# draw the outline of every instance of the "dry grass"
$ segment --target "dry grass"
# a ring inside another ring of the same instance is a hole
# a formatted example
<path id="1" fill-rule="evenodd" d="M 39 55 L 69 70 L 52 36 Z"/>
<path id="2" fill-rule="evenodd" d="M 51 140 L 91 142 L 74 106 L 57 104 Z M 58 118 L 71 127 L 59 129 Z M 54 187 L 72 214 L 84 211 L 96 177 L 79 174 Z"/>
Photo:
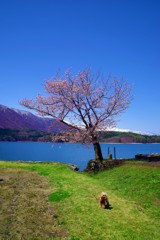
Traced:
<path id="1" fill-rule="evenodd" d="M 21 169 L 6 169 L 0 168 L 0 207 L 1 205 L 0 214 L 0 240 L 37 240 L 41 240 L 54 239 L 57 237 L 65 237 L 66 233 L 62 226 L 58 224 L 58 217 L 56 207 L 52 203 L 48 201 L 48 197 L 53 191 L 48 182 L 46 178 L 37 174 L 37 173 Z"/>

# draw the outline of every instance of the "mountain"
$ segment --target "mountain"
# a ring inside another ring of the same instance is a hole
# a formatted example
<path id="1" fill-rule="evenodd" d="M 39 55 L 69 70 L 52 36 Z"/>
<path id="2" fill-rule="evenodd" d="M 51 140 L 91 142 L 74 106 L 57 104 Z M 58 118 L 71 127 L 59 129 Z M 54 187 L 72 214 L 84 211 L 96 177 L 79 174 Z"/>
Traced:
<path id="1" fill-rule="evenodd" d="M 112 129 L 108 129 L 108 131 L 120 132 L 124 132 L 125 133 L 130 132 L 142 135 L 151 135 L 149 136 L 156 135 L 154 133 L 142 131 L 133 130 L 127 129 L 113 128 Z"/>
<path id="2" fill-rule="evenodd" d="M 54 119 L 41 117 L 35 115 L 27 111 L 10 108 L 6 106 L 2 105 L 0 105 L 0 129 L 29 130 L 34 130 L 41 131 L 49 133 L 54 133 L 61 132 L 65 131 L 66 127 L 65 125 L 61 123 Z"/>
<path id="3" fill-rule="evenodd" d="M 55 119 L 40 117 L 33 114 L 27 111 L 15 109 L 16 108 L 10 108 L 4 105 L 0 105 L 0 141 L 43 141 L 41 142 L 51 141 L 51 133 L 61 133 L 67 129 L 66 125 L 59 122 Z M 118 131 L 118 128 L 110 131 L 104 131 L 99 133 L 100 137 L 100 142 L 113 143 L 160 143 L 160 136 L 152 135 L 145 134 L 132 132 L 128 130 Z"/>
<path id="4" fill-rule="evenodd" d="M 150 135 L 137 133 L 129 131 L 119 132 L 121 131 L 103 131 L 105 132 L 101 132 L 100 136 L 100 140 L 101 142 L 114 143 L 160 143 L 160 135 Z"/>

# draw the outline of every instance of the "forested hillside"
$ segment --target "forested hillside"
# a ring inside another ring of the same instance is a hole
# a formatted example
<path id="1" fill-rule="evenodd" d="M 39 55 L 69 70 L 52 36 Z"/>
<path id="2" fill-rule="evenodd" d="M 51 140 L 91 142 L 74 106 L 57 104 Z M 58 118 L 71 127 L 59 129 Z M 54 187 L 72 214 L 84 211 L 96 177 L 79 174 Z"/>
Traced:
<path id="1" fill-rule="evenodd" d="M 100 135 L 100 140 L 101 142 L 112 143 L 160 143 L 160 136 L 156 135 L 144 135 L 138 134 L 131 132 L 120 132 L 110 131 L 108 132 L 101 132 Z M 29 130 L 22 130 L 4 129 L 0 129 L 0 141 L 33 141 L 44 142 L 48 142 L 52 141 L 52 135 L 49 133 L 43 131 Z"/>
<path id="2" fill-rule="evenodd" d="M 51 141 L 51 134 L 49 134 L 45 132 L 33 130 L 22 130 L 4 129 L 0 129 L 0 141 L 34 141 L 43 142 L 47 142 Z"/>
<path id="3" fill-rule="evenodd" d="M 123 132 L 113 131 L 110 131 L 106 132 L 102 132 L 101 135 L 101 142 L 118 143 L 160 143 L 160 136 L 158 135 L 144 135 L 131 132 Z"/>

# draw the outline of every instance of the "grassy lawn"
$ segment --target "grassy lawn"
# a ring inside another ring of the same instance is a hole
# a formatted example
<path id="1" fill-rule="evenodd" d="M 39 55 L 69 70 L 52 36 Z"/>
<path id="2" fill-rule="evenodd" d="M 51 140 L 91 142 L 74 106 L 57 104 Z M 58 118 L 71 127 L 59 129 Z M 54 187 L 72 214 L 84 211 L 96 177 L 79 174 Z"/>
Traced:
<path id="1" fill-rule="evenodd" d="M 20 238 L 21 230 L 17 224 L 18 232 L 16 236 L 16 227 L 12 222 L 12 227 L 8 226 L 6 232 L 10 230 L 11 234 L 14 228 L 14 236 L 11 238 L 6 238 L 3 230 L 2 239 L 25 239 L 29 240 L 48 239 L 89 240 L 113 239 L 120 240 L 125 239 L 141 240 L 160 239 L 160 168 L 148 166 L 147 164 L 129 162 L 120 167 L 115 168 L 96 174 L 90 174 L 71 171 L 66 165 L 57 163 L 20 163 L 6 162 L 0 161 L 0 171 L 1 175 L 6 176 L 8 171 L 22 171 L 26 174 L 34 174 L 33 178 L 37 177 L 35 185 L 31 186 L 34 197 L 34 201 L 28 200 L 28 204 L 33 210 L 33 214 L 29 217 L 34 219 L 37 210 L 41 204 L 41 198 L 43 198 L 43 208 L 39 212 L 45 212 L 45 217 L 38 217 L 37 224 L 39 232 L 33 233 L 31 225 L 27 225 L 30 230 L 27 235 Z M 111 206 L 111 209 L 100 209 L 98 201 L 92 197 L 92 194 L 99 196 L 102 191 L 106 191 L 108 193 Z M 30 175 L 28 179 L 28 184 L 33 184 L 33 180 Z M 0 183 L 3 189 L 3 184 L 7 181 L 4 176 L 4 180 Z M 25 207 L 23 207 L 25 216 L 30 213 L 25 211 Z M 43 234 L 41 223 L 46 229 Z M 20 217 L 19 222 L 19 226 L 23 225 Z M 7 213 L 4 211 L 6 221 L 7 223 Z M 52 225 L 52 231 L 49 231 L 49 225 Z M 27 189 L 25 185 L 19 189 Z M 8 198 L 4 196 L 7 205 Z M 44 208 L 46 203 L 48 211 Z M 21 191 L 19 190 L 19 195 L 21 198 Z M 21 205 L 21 201 L 16 203 Z M 26 193 L 23 192 L 24 198 Z M 14 213 L 15 217 L 19 216 Z M 41 183 L 41 187 L 37 184 Z M 21 216 L 23 212 L 21 208 Z M 1 214 L 1 218 L 5 217 Z"/>

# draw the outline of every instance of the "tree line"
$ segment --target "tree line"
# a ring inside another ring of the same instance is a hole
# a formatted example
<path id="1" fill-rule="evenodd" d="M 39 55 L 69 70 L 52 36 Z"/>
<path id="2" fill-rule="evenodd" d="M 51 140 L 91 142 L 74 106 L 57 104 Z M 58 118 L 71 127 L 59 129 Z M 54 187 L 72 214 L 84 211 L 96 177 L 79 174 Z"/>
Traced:
<path id="1" fill-rule="evenodd" d="M 156 135 L 143 135 L 135 133 L 129 132 L 124 132 L 106 131 L 108 132 L 104 131 L 103 132 L 99 132 L 99 138 L 100 142 L 109 143 L 160 143 L 160 136 Z M 23 141 L 42 142 L 52 142 L 53 140 L 53 135 L 42 131 L 30 130 L 24 130 L 6 129 L 0 129 L 0 141 Z M 58 134 L 59 136 L 59 140 L 55 142 L 63 142 L 62 134 Z"/>

